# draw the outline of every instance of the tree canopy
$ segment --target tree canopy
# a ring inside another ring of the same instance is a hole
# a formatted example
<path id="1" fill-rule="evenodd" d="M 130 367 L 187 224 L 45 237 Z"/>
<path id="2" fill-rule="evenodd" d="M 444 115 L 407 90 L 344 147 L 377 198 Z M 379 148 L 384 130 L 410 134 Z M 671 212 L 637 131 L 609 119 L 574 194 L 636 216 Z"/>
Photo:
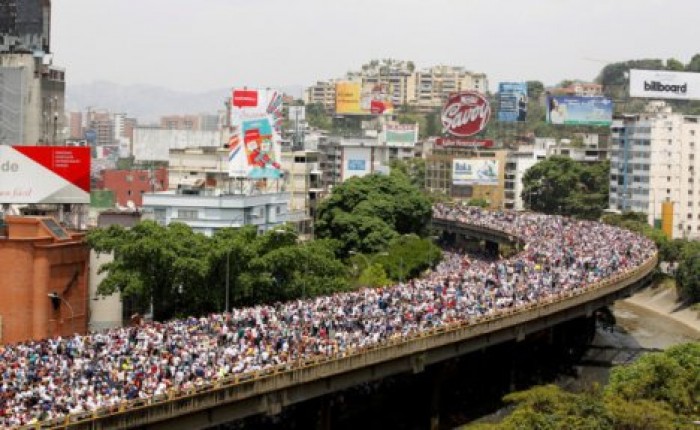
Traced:
<path id="1" fill-rule="evenodd" d="M 287 229 L 277 229 L 258 235 L 254 227 L 218 230 L 211 238 L 197 233 L 187 226 L 176 222 L 164 228 L 152 221 L 144 221 L 129 230 L 116 226 L 90 231 L 88 241 L 95 251 L 105 253 L 114 252 L 114 260 L 101 268 L 107 275 L 98 288 L 99 294 L 109 294 L 119 291 L 125 298 L 136 297 L 152 304 L 154 320 L 165 320 L 176 316 L 197 315 L 224 310 L 227 273 L 229 278 L 230 306 L 250 305 L 255 303 L 280 301 L 305 296 L 327 294 L 349 288 L 347 268 L 336 256 L 336 242 L 321 240 L 298 245 L 296 233 Z"/>
<path id="2" fill-rule="evenodd" d="M 329 197 L 318 205 L 316 231 L 318 237 L 339 240 L 342 257 L 347 257 L 351 251 L 362 253 L 374 253 L 384 250 L 394 238 L 400 235 L 413 233 L 420 234 L 424 233 L 427 224 L 431 217 L 432 209 L 429 199 L 425 196 L 404 177 L 397 175 L 388 176 L 375 174 L 362 177 L 352 178 L 337 186 Z"/>
<path id="3" fill-rule="evenodd" d="M 615 367 L 611 372 L 609 385 L 602 389 L 595 386 L 582 393 L 569 393 L 554 385 L 538 386 L 525 391 L 508 394 L 503 400 L 514 405 L 513 412 L 497 424 L 477 424 L 466 427 L 470 429 L 488 430 L 533 429 L 550 430 L 567 429 L 650 429 L 668 430 L 684 428 L 693 428 L 691 423 L 700 417 L 700 343 L 692 343 L 673 347 L 664 352 L 647 354 L 632 364 Z"/>
<path id="4" fill-rule="evenodd" d="M 609 162 L 586 164 L 575 161 L 568 157 L 556 156 L 537 163 L 526 172 L 523 178 L 523 191 L 521 195 L 527 207 L 532 210 L 550 214 L 559 214 L 588 219 L 598 219 L 608 204 L 609 184 Z"/>

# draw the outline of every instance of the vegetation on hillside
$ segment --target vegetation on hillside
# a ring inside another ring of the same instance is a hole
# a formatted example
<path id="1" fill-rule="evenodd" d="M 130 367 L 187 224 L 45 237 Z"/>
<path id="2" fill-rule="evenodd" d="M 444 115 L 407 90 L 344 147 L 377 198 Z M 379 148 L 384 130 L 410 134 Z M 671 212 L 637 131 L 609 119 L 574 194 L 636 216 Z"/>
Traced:
<path id="1" fill-rule="evenodd" d="M 673 347 L 664 352 L 646 354 L 632 364 L 612 368 L 609 384 L 603 388 L 595 387 L 584 393 L 569 393 L 554 385 L 538 386 L 527 390 L 506 395 L 503 400 L 513 405 L 515 409 L 498 424 L 477 424 L 465 427 L 470 430 L 489 430 L 532 429 L 542 430 L 579 429 L 631 429 L 665 430 L 697 428 L 692 423 L 700 418 L 700 343 L 691 343 Z"/>

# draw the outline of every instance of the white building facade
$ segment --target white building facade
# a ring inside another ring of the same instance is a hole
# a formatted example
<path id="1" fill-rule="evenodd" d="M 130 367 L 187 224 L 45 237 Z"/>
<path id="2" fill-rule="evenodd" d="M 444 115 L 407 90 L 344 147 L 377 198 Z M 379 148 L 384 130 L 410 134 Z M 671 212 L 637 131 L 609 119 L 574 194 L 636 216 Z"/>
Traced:
<path id="1" fill-rule="evenodd" d="M 691 116 L 674 113 L 664 102 L 651 102 L 644 114 L 626 115 L 613 121 L 611 129 L 610 209 L 623 212 L 634 211 L 647 213 L 649 224 L 659 226 L 661 222 L 662 203 L 667 202 L 673 203 L 673 238 L 700 239 L 700 164 L 698 147 L 700 143 L 700 116 Z"/>

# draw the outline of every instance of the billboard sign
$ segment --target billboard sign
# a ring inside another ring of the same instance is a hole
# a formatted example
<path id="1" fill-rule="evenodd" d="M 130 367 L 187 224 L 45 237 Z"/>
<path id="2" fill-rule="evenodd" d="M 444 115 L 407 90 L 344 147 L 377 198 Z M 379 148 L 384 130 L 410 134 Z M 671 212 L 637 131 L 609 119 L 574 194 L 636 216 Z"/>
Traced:
<path id="1" fill-rule="evenodd" d="M 384 83 L 363 84 L 355 81 L 345 81 L 336 83 L 336 114 L 343 115 L 388 115 L 394 113 L 394 107 L 391 97 L 391 92 L 389 86 Z"/>
<path id="2" fill-rule="evenodd" d="M 523 82 L 501 82 L 499 85 L 499 103 L 498 120 L 502 122 L 520 122 L 526 120 L 528 99 L 527 98 L 527 83 Z"/>
<path id="3" fill-rule="evenodd" d="M 14 146 L 0 145 L 0 203 L 22 204 L 39 203 L 59 204 L 68 203 L 90 204 L 90 160 L 91 156 L 89 147 L 27 146 Z"/>
<path id="4" fill-rule="evenodd" d="M 497 185 L 499 180 L 499 161 L 491 159 L 453 159 L 453 176 L 452 181 L 453 185 Z"/>
<path id="5" fill-rule="evenodd" d="M 577 125 L 610 126 L 612 122 L 613 108 L 613 103 L 609 98 L 603 97 L 561 96 L 547 96 L 547 122 L 552 124 Z"/>
<path id="6" fill-rule="evenodd" d="M 494 146 L 494 141 L 490 139 L 476 139 L 442 138 L 438 138 L 434 141 L 436 146 L 445 147 L 453 147 L 476 148 L 490 148 Z"/>
<path id="7" fill-rule="evenodd" d="M 642 70 L 630 69 L 630 97 L 639 97 L 663 99 L 700 100 L 700 73 L 664 71 Z"/>
<path id="8" fill-rule="evenodd" d="M 228 141 L 229 155 L 229 177 L 260 179 L 278 179 L 282 177 L 280 158 L 282 111 L 282 94 L 274 90 L 247 90 L 234 90 L 232 101 L 231 123 L 234 130 Z M 238 91 L 239 97 L 235 96 Z"/>
<path id="9" fill-rule="evenodd" d="M 359 176 L 363 176 L 372 173 L 372 148 L 364 147 L 346 147 L 342 149 L 342 165 L 341 180 L 344 181 L 352 177 Z"/>
<path id="10" fill-rule="evenodd" d="M 441 120 L 443 127 L 443 131 L 455 136 L 462 137 L 466 137 L 474 135 L 480 132 L 486 127 L 491 115 L 490 105 L 487 99 L 480 93 L 473 91 L 468 91 L 455 94 L 449 98 L 443 109 L 441 116 Z"/>
<path id="11" fill-rule="evenodd" d="M 232 105 L 239 108 L 248 107 L 256 107 L 258 104 L 258 90 L 236 89 L 232 93 Z"/>
<path id="12" fill-rule="evenodd" d="M 395 147 L 414 147 L 418 139 L 418 124 L 384 124 L 384 140 L 388 146 Z"/>

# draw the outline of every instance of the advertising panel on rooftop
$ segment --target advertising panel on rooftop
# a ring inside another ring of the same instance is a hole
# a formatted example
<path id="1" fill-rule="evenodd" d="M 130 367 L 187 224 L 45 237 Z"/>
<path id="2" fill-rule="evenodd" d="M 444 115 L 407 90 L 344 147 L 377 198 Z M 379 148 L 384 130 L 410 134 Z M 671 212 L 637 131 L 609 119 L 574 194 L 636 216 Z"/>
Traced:
<path id="1" fill-rule="evenodd" d="M 50 204 L 90 204 L 90 164 L 91 156 L 89 147 L 26 146 L 14 146 L 0 145 L 0 203 L 23 204 L 45 203 Z"/>
<path id="2" fill-rule="evenodd" d="M 275 90 L 265 89 L 255 90 L 245 89 L 233 91 L 231 115 L 231 123 L 234 129 L 228 141 L 229 155 L 229 176 L 237 178 L 260 179 L 278 179 L 282 177 L 280 161 L 281 156 L 280 152 L 282 115 L 282 93 Z"/>
<path id="3" fill-rule="evenodd" d="M 384 124 L 384 140 L 389 147 L 414 147 L 418 139 L 418 124 Z"/>
<path id="4" fill-rule="evenodd" d="M 498 121 L 505 122 L 520 122 L 526 120 L 528 99 L 527 98 L 527 83 L 523 82 L 501 82 L 499 85 L 499 102 Z"/>
<path id="5" fill-rule="evenodd" d="M 608 98 L 602 97 L 560 96 L 547 96 L 547 122 L 560 125 L 579 125 L 608 126 L 612 123 L 613 107 L 613 102 Z"/>
<path id="6" fill-rule="evenodd" d="M 488 159 L 453 159 L 453 174 L 452 181 L 453 185 L 497 185 L 499 180 L 499 164 L 498 160 Z"/>
<path id="7" fill-rule="evenodd" d="M 629 86 L 631 97 L 637 97 L 663 99 L 700 100 L 700 73 L 644 70 L 639 70 L 631 69 Z"/>
<path id="8" fill-rule="evenodd" d="M 343 115 L 389 115 L 394 113 L 394 107 L 391 97 L 391 93 L 389 85 L 385 83 L 367 83 L 363 85 L 362 83 L 353 81 L 346 81 L 336 83 L 336 114 Z"/>

